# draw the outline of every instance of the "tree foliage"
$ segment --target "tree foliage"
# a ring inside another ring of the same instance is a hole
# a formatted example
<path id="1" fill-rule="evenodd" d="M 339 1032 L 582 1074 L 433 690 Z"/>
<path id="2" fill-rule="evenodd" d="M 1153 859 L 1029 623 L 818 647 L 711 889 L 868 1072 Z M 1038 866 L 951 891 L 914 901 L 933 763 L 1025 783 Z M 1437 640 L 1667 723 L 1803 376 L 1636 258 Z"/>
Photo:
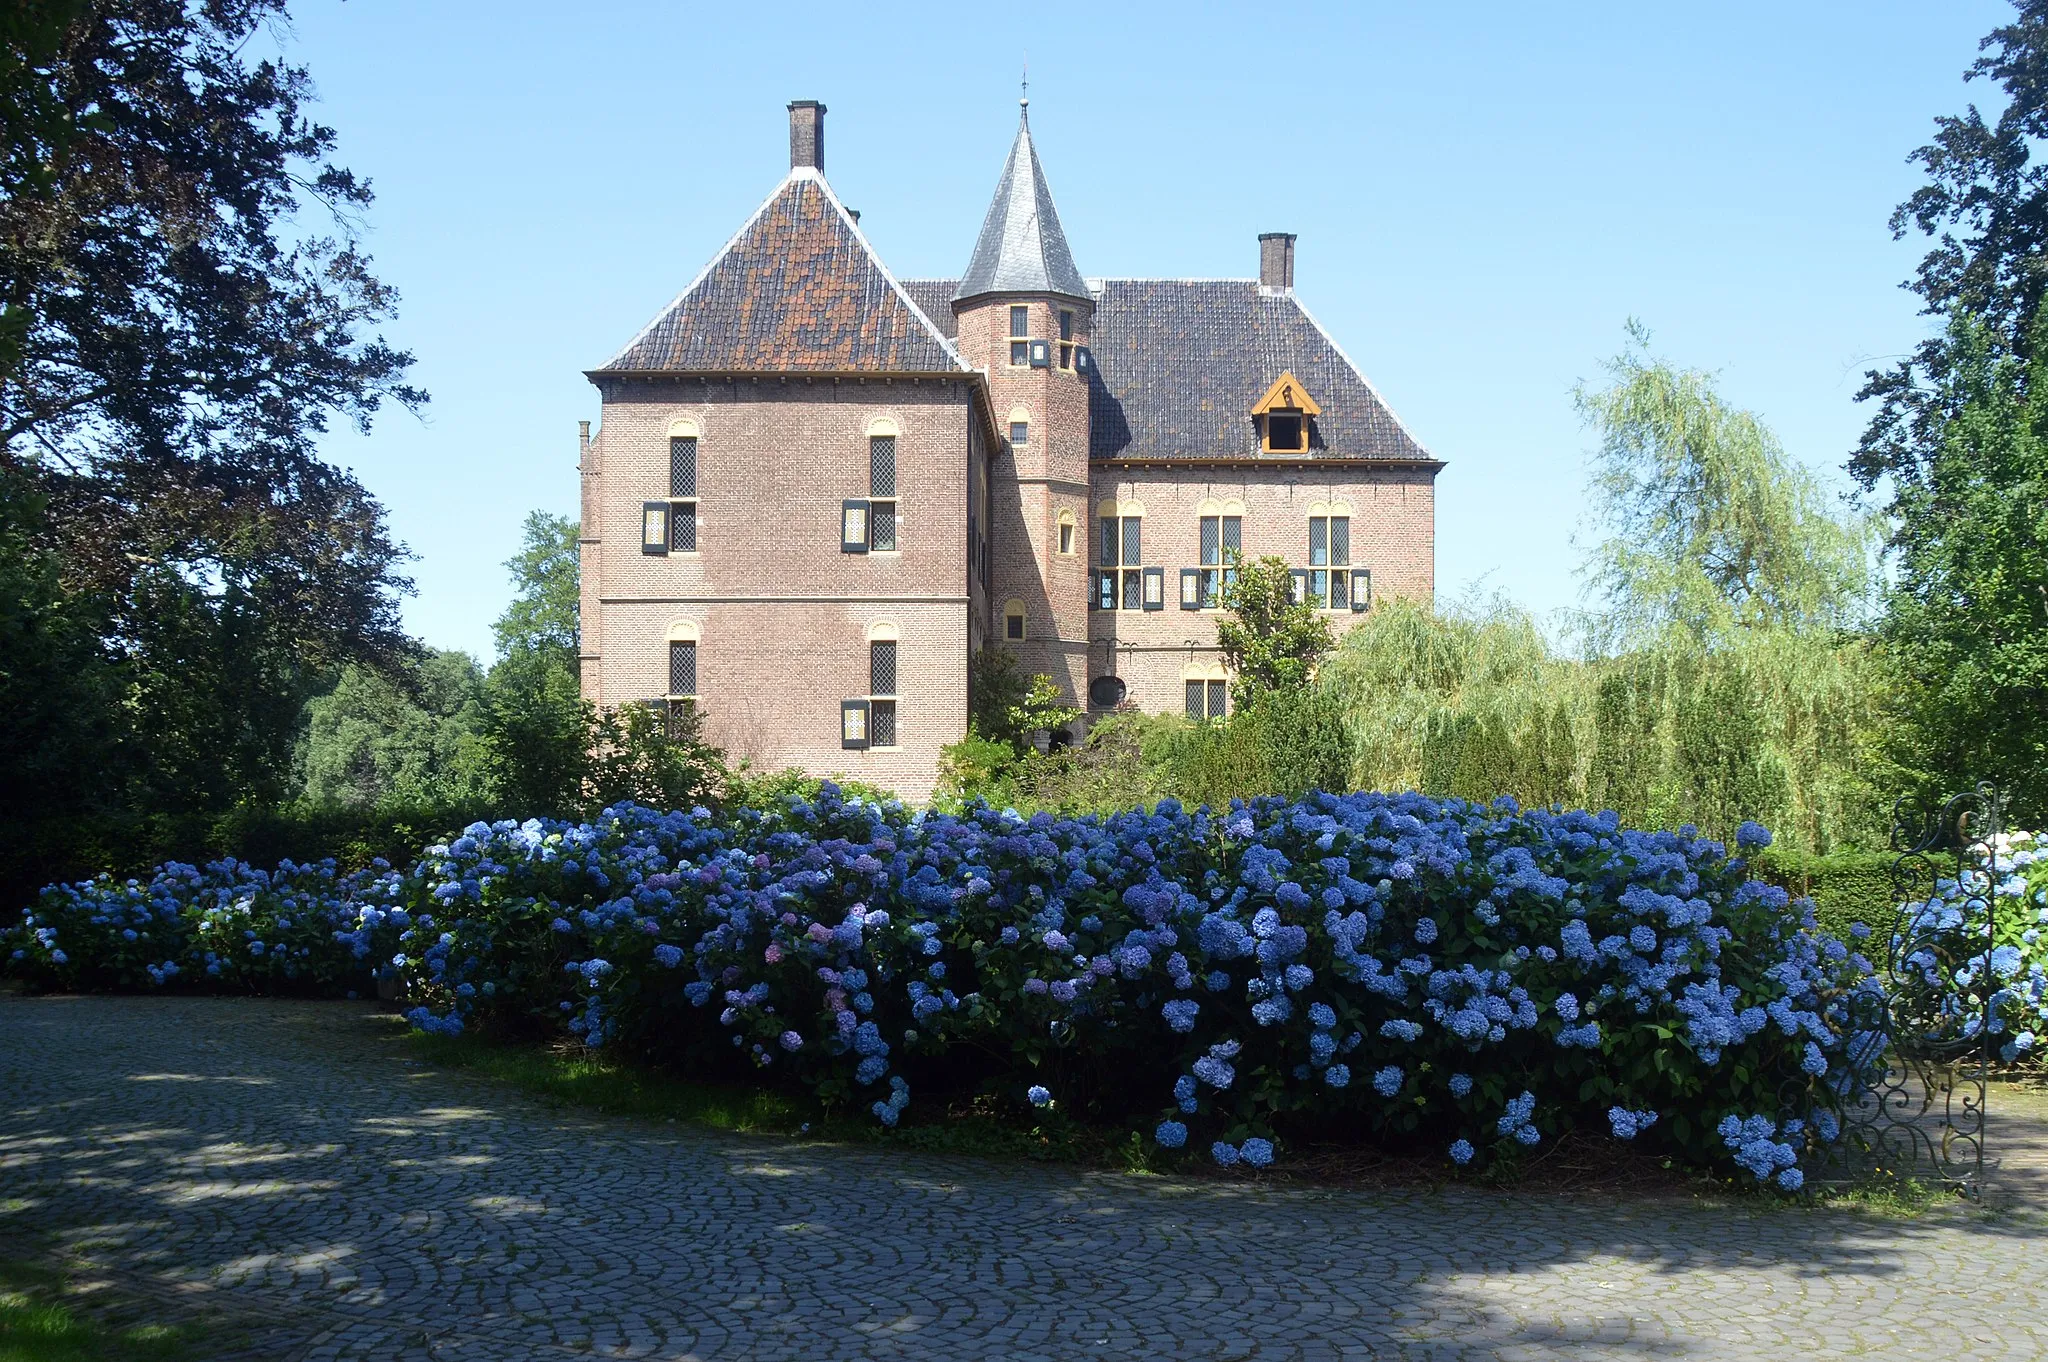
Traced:
<path id="1" fill-rule="evenodd" d="M 1308 684 L 1321 660 L 1330 653 L 1334 640 L 1330 626 L 1313 605 L 1294 599 L 1292 571 L 1283 559 L 1271 556 L 1237 562 L 1234 578 L 1227 575 L 1221 603 L 1227 615 L 1218 622 L 1218 641 L 1225 661 L 1232 674 L 1232 708 L 1244 709 L 1267 693 L 1299 689 Z"/>
<path id="2" fill-rule="evenodd" d="M 2048 810 L 2048 415 L 2042 408 L 2048 389 L 2048 347 L 2032 346 L 2029 359 L 1998 352 L 1987 328 L 1959 312 L 1948 331 L 1951 349 L 1939 405 L 1950 414 L 1941 426 L 1941 446 L 1922 463 L 1918 476 L 1894 486 L 1892 544 L 1897 570 L 1881 635 L 1894 676 L 1892 750 L 1924 795 L 1939 796 L 1984 778 L 1998 782 L 2030 818 Z"/>
<path id="3" fill-rule="evenodd" d="M 969 664 L 970 726 L 973 737 L 1007 745 L 1020 756 L 1034 746 L 1034 733 L 1062 731 L 1081 717 L 1084 711 L 1067 704 L 1059 686 L 1049 675 L 1024 673 L 1014 653 L 1002 646 L 990 646 L 973 656 Z"/>
<path id="4" fill-rule="evenodd" d="M 1607 365 L 1610 381 L 1601 388 L 1581 384 L 1573 394 L 1579 413 L 1600 438 L 1590 475 L 1591 518 L 1600 540 L 1591 547 L 1583 573 L 1600 607 L 1586 618 L 1596 648 L 1639 645 L 1674 627 L 1699 640 L 1725 637 L 1734 629 L 1836 630 L 1862 622 L 1872 591 L 1873 531 L 1866 521 L 1831 515 L 1820 486 L 1808 471 L 1790 461 L 1769 428 L 1753 413 L 1728 406 L 1708 373 L 1677 368 L 1650 355 L 1647 330 L 1631 321 L 1628 347 Z"/>
<path id="5" fill-rule="evenodd" d="M 359 666 L 345 667 L 334 690 L 309 702 L 299 751 L 300 795 L 312 805 L 364 809 L 476 806 L 486 798 L 486 748 L 482 731 L 484 678 L 474 659 L 462 651 L 430 651 L 418 667 L 395 679 L 387 672 Z"/>
<path id="6" fill-rule="evenodd" d="M 513 585 L 513 600 L 492 628 L 501 655 L 521 647 L 551 649 L 575 656 L 580 641 L 580 525 L 575 519 L 536 510 L 523 521 L 521 547 L 505 564 Z"/>
<path id="7" fill-rule="evenodd" d="M 318 459 L 313 444 L 336 417 L 364 426 L 386 400 L 416 406 L 424 396 L 404 381 L 409 359 L 373 333 L 395 302 L 353 242 L 369 189 L 333 161 L 335 134 L 306 115 L 310 86 L 304 69 L 248 56 L 258 32 L 283 16 L 282 0 L 87 0 L 14 6 L 0 26 L 0 100 L 5 100 L 0 199 L 0 496 L 30 508 L 3 549 L 22 578 L 53 590 L 37 623 L 45 644 L 7 660 L 9 688 L 90 700 L 92 734 L 64 748 L 80 800 L 92 805 L 201 810 L 284 795 L 302 706 L 350 662 L 401 668 L 414 651 L 399 625 L 395 598 L 408 588 L 379 506 L 352 477 Z M 81 690 L 57 658 L 89 677 Z"/>
<path id="8" fill-rule="evenodd" d="M 1987 34 L 1964 80 L 1993 82 L 2005 99 L 2004 107 L 1990 120 L 1973 104 L 1960 114 L 1936 118 L 1934 138 L 1910 155 L 1928 178 L 1891 216 L 1895 239 L 1916 231 L 1932 242 L 1907 287 L 1921 296 L 1926 314 L 1945 320 L 1957 312 L 1967 315 L 1977 329 L 1966 342 L 1947 329 L 1935 332 L 1891 368 L 1870 372 L 1860 396 L 1878 406 L 1849 466 L 1864 487 L 1909 487 L 1926 481 L 1945 444 L 1945 428 L 1954 414 L 1952 371 L 1979 347 L 1992 359 L 2032 355 L 2044 286 L 2048 286 L 2048 167 L 2039 155 L 2048 131 L 2048 0 L 2017 0 L 2015 21 Z"/>
<path id="9" fill-rule="evenodd" d="M 2006 103 L 1990 120 L 1974 106 L 1936 121 L 1935 138 L 1912 155 L 1928 179 L 1893 215 L 1894 234 L 1917 231 L 1931 240 L 1910 286 L 1941 325 L 1906 359 L 1869 377 L 1862 394 L 1877 408 L 1849 468 L 1865 489 L 1884 498 L 1895 574 L 1881 634 L 1894 683 L 1888 750 L 1923 795 L 1936 796 L 1984 779 L 1998 780 L 2019 802 L 2018 817 L 2037 818 L 2048 812 L 2048 573 L 2048 475 L 2038 403 L 2044 362 L 2042 296 L 2048 279 L 2048 168 L 2040 154 L 2048 127 L 2048 0 L 2021 0 L 2015 21 L 1988 34 L 1966 79 L 1994 82 Z"/>

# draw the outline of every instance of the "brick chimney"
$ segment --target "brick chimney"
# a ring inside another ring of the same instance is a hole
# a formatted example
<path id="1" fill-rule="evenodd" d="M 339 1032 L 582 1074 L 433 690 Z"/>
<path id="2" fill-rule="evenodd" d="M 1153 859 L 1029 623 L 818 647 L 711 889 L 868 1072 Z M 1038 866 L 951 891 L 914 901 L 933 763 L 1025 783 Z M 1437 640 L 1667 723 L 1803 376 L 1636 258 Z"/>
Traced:
<path id="1" fill-rule="evenodd" d="M 795 100 L 788 105 L 790 117 L 790 153 L 792 169 L 811 168 L 822 174 L 824 167 L 824 119 L 827 108 L 817 100 Z"/>
<path id="2" fill-rule="evenodd" d="M 1290 233 L 1264 233 L 1259 235 L 1260 253 L 1259 282 L 1263 288 L 1291 291 L 1294 283 L 1294 249 L 1297 235 Z"/>

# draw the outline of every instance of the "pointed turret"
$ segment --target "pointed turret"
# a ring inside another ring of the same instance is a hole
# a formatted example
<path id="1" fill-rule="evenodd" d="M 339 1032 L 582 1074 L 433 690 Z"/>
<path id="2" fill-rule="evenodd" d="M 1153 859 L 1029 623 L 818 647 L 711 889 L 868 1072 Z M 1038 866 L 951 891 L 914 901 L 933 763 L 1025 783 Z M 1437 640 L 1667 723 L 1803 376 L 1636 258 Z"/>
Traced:
<path id="1" fill-rule="evenodd" d="M 1087 303 L 1090 297 L 1085 281 L 1076 268 L 1031 139 L 1027 105 L 1020 114 L 1020 126 L 967 269 L 953 298 L 956 303 L 993 293 L 1024 293 L 1060 296 Z"/>

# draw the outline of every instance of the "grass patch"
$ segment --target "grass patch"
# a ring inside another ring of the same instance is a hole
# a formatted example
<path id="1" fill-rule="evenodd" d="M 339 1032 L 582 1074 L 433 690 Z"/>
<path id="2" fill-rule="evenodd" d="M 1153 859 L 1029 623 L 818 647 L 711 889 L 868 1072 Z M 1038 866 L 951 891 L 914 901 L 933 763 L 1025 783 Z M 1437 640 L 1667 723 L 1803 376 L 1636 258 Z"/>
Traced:
<path id="1" fill-rule="evenodd" d="M 163 1362 L 194 1357 L 196 1342 L 184 1328 L 154 1323 L 108 1325 L 74 1309 L 66 1299 L 71 1290 L 63 1272 L 24 1260 L 0 1258 L 0 1362 Z"/>
<path id="2" fill-rule="evenodd" d="M 579 1046 L 502 1043 L 477 1037 L 428 1035 L 407 1028 L 402 1041 L 424 1063 L 474 1072 L 509 1085 L 552 1108 L 571 1108 L 732 1132 L 1000 1159 L 1052 1162 L 1125 1172 L 1244 1180 L 1243 1170 L 1218 1172 L 1201 1156 L 1160 1152 L 1141 1131 L 1119 1131 L 1080 1124 L 1054 1110 L 1024 1114 L 990 1097 L 913 1104 L 897 1128 L 882 1127 L 864 1111 L 830 1110 L 797 1095 L 749 1084 L 708 1082 L 588 1052 Z M 1572 1136 L 1533 1163 L 1498 1166 L 1479 1179 L 1456 1179 L 1426 1160 L 1365 1146 L 1312 1145 L 1290 1149 L 1287 1163 L 1258 1177 L 1276 1184 L 1374 1188 L 1443 1186 L 1462 1181 L 1502 1191 L 1679 1198 L 1786 1211 L 1821 1206 L 1896 1218 L 1916 1218 L 1957 1204 L 1953 1191 L 1915 1179 L 1874 1175 L 1859 1183 L 1818 1186 L 1805 1198 L 1787 1198 L 1744 1180 L 1685 1171 L 1666 1158 L 1638 1155 Z"/>
<path id="3" fill-rule="evenodd" d="M 823 1114 L 778 1092 L 753 1086 L 708 1084 L 626 1064 L 579 1050 L 495 1044 L 468 1036 L 454 1037 L 407 1032 L 407 1043 L 422 1060 L 442 1066 L 472 1071 L 509 1084 L 553 1107 L 578 1107 L 626 1117 L 682 1121 L 727 1131 L 795 1135 L 821 1119 Z"/>
<path id="4" fill-rule="evenodd" d="M 431 1064 L 474 1072 L 507 1084 L 554 1108 L 570 1107 L 635 1118 L 686 1123 L 729 1132 L 772 1135 L 852 1144 L 883 1145 L 949 1154 L 1059 1162 L 1143 1172 L 1153 1171 L 1145 1141 L 1134 1132 L 1106 1132 L 1076 1124 L 1054 1113 L 1038 1114 L 1028 1127 L 984 1097 L 922 1110 L 915 1104 L 897 1129 L 882 1127 L 864 1112 L 831 1111 L 795 1095 L 751 1085 L 704 1082 L 566 1047 L 500 1044 L 471 1036 L 427 1035 L 407 1030 L 404 1041 L 416 1056 Z"/>

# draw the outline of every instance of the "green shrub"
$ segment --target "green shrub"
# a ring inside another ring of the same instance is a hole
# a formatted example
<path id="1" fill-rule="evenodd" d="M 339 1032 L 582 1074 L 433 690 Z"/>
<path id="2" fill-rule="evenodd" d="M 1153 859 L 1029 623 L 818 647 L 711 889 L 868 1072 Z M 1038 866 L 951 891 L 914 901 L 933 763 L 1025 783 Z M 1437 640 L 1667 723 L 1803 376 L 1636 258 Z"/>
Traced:
<path id="1" fill-rule="evenodd" d="M 1812 898 L 1820 928 L 1847 941 L 1852 923 L 1862 921 L 1883 938 L 1896 918 L 1898 901 L 1889 876 L 1895 857 L 1886 853 L 1839 852 L 1825 857 L 1774 847 L 1753 857 L 1752 868 L 1757 878 L 1778 885 L 1796 897 Z"/>

